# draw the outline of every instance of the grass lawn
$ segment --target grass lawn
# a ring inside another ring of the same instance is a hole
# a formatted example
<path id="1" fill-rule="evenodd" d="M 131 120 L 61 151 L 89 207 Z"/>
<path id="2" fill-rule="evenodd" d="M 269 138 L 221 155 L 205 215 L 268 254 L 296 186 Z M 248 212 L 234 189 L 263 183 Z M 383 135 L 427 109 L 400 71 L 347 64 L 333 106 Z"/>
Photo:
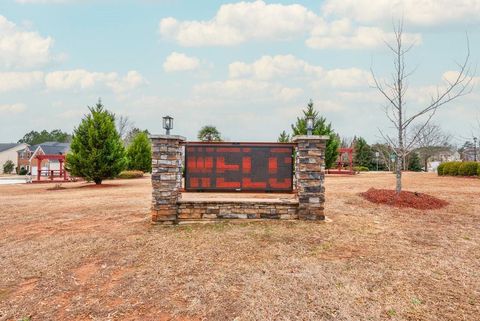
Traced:
<path id="1" fill-rule="evenodd" d="M 392 208 L 367 202 L 357 194 L 371 188 L 394 188 L 393 174 L 364 173 L 354 177 L 327 177 L 326 222 L 265 222 L 167 227 L 150 225 L 149 217 L 151 187 L 149 179 L 107 181 L 103 187 L 89 187 L 84 183 L 63 184 L 64 190 L 49 190 L 50 184 L 0 186 L 0 320 L 18 320 L 26 316 L 33 320 L 352 320 L 480 320 L 480 179 L 438 177 L 433 174 L 405 173 L 405 189 L 431 194 L 451 204 L 439 210 L 426 211 Z"/>

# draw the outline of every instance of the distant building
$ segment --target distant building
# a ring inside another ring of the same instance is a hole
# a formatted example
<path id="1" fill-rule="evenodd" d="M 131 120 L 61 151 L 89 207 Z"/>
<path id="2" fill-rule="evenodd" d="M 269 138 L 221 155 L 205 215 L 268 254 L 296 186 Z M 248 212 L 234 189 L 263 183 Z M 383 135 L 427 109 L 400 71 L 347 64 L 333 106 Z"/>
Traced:
<path id="1" fill-rule="evenodd" d="M 24 143 L 0 143 L 0 173 L 3 173 L 3 166 L 8 160 L 12 161 L 15 165 L 15 168 L 19 168 L 18 160 L 17 156 L 17 152 L 24 149 L 28 147 L 28 145 Z"/>
<path id="2" fill-rule="evenodd" d="M 38 155 L 66 155 L 70 149 L 70 143 L 50 142 L 45 142 L 40 144 L 29 146 L 19 151 L 18 152 L 18 160 L 19 168 L 24 168 L 33 175 L 37 174 L 38 168 L 38 164 L 35 158 Z M 45 160 L 47 159 L 41 161 L 41 170 L 46 172 L 52 170 L 60 170 L 60 165 L 57 160 Z"/>
<path id="3" fill-rule="evenodd" d="M 461 160 L 461 156 L 459 152 L 454 150 L 443 150 L 438 152 L 434 155 L 429 158 L 427 171 L 432 172 L 436 172 L 437 170 L 438 165 L 439 165 L 444 162 L 455 161 L 459 161 Z"/>

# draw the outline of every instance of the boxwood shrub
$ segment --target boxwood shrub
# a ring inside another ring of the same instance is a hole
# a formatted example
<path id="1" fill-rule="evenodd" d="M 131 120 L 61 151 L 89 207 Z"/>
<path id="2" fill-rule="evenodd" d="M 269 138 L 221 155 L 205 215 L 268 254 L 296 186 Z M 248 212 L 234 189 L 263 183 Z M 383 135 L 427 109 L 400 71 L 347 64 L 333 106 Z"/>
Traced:
<path id="1" fill-rule="evenodd" d="M 442 163 L 438 165 L 437 170 L 437 174 L 440 176 L 446 175 L 444 173 L 444 168 L 446 164 L 447 163 Z"/>
<path id="2" fill-rule="evenodd" d="M 122 171 L 117 177 L 117 178 L 124 179 L 140 178 L 143 177 L 144 173 L 144 172 L 136 170 L 125 170 L 127 171 Z"/>
<path id="3" fill-rule="evenodd" d="M 475 176 L 480 175 L 480 168 L 479 163 L 475 162 L 469 162 L 454 161 L 450 162 L 446 162 L 439 165 L 437 169 L 437 173 L 441 176 L 445 175 L 452 176 Z"/>
<path id="4" fill-rule="evenodd" d="M 353 169 L 354 171 L 359 172 L 364 172 L 369 171 L 369 168 L 365 166 L 354 166 Z"/>
<path id="5" fill-rule="evenodd" d="M 462 162 L 459 167 L 458 174 L 458 175 L 463 176 L 476 176 L 478 173 L 478 163 L 476 162 Z"/>

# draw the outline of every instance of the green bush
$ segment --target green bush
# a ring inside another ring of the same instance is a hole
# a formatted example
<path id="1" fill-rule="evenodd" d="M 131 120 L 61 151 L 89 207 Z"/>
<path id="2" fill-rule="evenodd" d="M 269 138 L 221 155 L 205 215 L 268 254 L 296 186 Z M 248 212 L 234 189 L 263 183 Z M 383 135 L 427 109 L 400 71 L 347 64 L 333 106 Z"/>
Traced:
<path id="1" fill-rule="evenodd" d="M 354 171 L 359 172 L 364 172 L 369 171 L 369 168 L 365 166 L 354 166 L 353 169 Z"/>
<path id="2" fill-rule="evenodd" d="M 474 176 L 478 175 L 478 163 L 476 162 L 462 162 L 459 167 L 458 174 L 458 175 L 463 176 Z"/>
<path id="3" fill-rule="evenodd" d="M 27 169 L 22 167 L 18 172 L 18 175 L 24 175 L 28 174 L 28 170 Z"/>
<path id="4" fill-rule="evenodd" d="M 15 165 L 12 160 L 7 160 L 3 165 L 3 173 L 7 174 L 11 174 L 14 171 Z"/>
<path id="5" fill-rule="evenodd" d="M 454 161 L 452 162 L 447 162 L 443 163 L 438 166 L 437 171 L 438 175 L 443 176 L 441 175 L 458 176 L 473 176 L 480 175 L 480 167 L 479 163 L 473 162 L 468 162 Z"/>
<path id="6" fill-rule="evenodd" d="M 446 169 L 444 169 L 444 172 L 446 175 L 455 176 L 459 175 L 459 168 L 461 164 L 461 162 L 449 162 L 447 165 Z"/>
<path id="7" fill-rule="evenodd" d="M 124 179 L 128 179 L 139 178 L 143 177 L 144 173 L 144 172 L 136 170 L 128 170 L 126 171 L 122 171 L 117 177 L 117 178 Z"/>
<path id="8" fill-rule="evenodd" d="M 440 176 L 446 175 L 444 173 L 444 168 L 446 164 L 447 163 L 441 163 L 437 168 L 437 174 Z"/>

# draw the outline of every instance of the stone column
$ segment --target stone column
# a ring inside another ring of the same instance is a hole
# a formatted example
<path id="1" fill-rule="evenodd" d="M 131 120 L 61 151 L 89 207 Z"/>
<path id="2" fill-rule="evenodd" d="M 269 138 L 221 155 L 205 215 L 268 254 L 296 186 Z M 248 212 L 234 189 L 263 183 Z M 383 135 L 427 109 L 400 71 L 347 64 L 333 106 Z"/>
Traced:
<path id="1" fill-rule="evenodd" d="M 152 193 L 152 206 L 151 208 L 152 222 L 162 224 L 173 224 L 177 222 L 178 208 L 177 201 L 181 196 L 180 191 L 182 184 L 182 163 L 181 142 L 185 141 L 185 137 L 174 135 L 151 135 L 150 137 L 152 144 L 152 176 L 151 176 L 153 192 Z"/>
<path id="2" fill-rule="evenodd" d="M 324 213 L 325 191 L 324 183 L 325 171 L 325 156 L 326 142 L 330 136 L 305 135 L 293 137 L 293 142 L 297 144 L 296 152 L 295 173 L 299 204 L 298 215 L 300 220 L 324 220 L 325 216 Z"/>

